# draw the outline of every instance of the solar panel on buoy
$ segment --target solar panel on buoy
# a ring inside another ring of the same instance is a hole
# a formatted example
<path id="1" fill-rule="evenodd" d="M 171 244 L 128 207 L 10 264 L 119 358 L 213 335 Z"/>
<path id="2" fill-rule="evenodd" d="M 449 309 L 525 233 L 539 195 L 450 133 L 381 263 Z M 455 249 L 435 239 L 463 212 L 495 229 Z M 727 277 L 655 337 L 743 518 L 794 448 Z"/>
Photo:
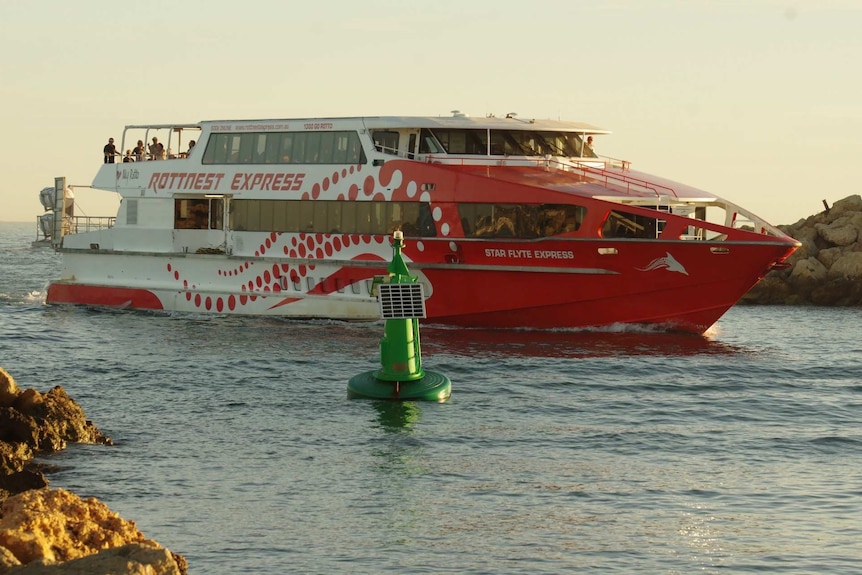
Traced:
<path id="1" fill-rule="evenodd" d="M 418 283 L 383 283 L 378 285 L 378 300 L 382 319 L 409 319 L 426 317 L 425 302 L 422 284 Z"/>

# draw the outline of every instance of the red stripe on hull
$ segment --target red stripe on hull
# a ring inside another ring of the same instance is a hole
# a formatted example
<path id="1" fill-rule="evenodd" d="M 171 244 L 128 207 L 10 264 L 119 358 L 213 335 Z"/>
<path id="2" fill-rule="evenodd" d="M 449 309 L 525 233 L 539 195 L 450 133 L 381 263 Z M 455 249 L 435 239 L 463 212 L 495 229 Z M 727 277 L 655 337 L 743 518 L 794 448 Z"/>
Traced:
<path id="1" fill-rule="evenodd" d="M 84 285 L 77 285 L 61 283 L 51 283 L 48 288 L 46 302 L 50 304 L 65 304 L 88 305 L 103 307 L 112 307 L 126 309 L 163 310 L 164 308 L 160 300 L 149 290 L 115 287 Z"/>

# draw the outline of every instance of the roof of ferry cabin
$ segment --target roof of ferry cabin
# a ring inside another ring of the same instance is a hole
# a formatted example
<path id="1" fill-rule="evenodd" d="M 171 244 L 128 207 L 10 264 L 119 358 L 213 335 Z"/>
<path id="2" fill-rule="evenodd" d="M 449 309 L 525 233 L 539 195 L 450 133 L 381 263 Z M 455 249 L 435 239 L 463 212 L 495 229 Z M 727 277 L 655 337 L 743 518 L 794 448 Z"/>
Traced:
<path id="1" fill-rule="evenodd" d="M 412 116 L 370 116 L 366 117 L 293 118 L 278 119 L 209 120 L 201 122 L 200 125 L 231 123 L 235 125 L 256 124 L 285 124 L 315 122 L 362 122 L 367 128 L 376 129 L 442 128 L 453 129 L 496 129 L 509 130 L 560 131 L 593 134 L 610 134 L 610 131 L 586 123 L 544 119 L 532 119 L 501 117 L 442 116 L 436 117 Z"/>

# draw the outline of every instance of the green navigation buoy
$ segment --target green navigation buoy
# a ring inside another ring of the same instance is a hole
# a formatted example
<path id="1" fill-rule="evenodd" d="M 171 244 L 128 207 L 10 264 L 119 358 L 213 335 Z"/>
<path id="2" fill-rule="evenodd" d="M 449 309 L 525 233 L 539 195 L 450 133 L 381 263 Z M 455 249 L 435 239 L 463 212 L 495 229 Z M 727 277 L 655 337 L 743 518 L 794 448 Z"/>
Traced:
<path id="1" fill-rule="evenodd" d="M 381 310 L 381 315 L 385 321 L 384 336 L 380 341 L 381 369 L 362 373 L 350 378 L 348 385 L 348 397 L 399 400 L 421 400 L 443 402 L 451 396 L 451 381 L 445 375 L 422 369 L 418 318 L 425 317 L 424 296 L 417 276 L 411 276 L 400 252 L 404 246 L 403 233 L 397 229 L 393 234 L 393 257 L 387 269 L 389 276 L 376 278 L 374 282 Z"/>

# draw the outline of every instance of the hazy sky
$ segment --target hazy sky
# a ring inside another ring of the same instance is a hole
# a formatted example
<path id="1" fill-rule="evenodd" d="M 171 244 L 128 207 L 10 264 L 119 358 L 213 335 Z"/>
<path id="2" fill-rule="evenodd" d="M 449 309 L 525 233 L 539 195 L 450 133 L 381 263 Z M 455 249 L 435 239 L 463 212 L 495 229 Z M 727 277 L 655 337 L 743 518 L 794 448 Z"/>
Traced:
<path id="1" fill-rule="evenodd" d="M 110 136 L 120 140 L 125 124 L 192 123 L 200 120 L 375 115 L 448 115 L 454 108 L 473 116 L 517 112 L 521 118 L 552 118 L 588 122 L 614 132 L 597 143 L 601 154 L 632 161 L 634 167 L 717 193 L 780 225 L 821 211 L 823 198 L 830 203 L 862 191 L 859 174 L 862 136 L 862 0 L 589 0 L 549 0 L 530 2 L 507 0 L 302 0 L 96 2 L 89 0 L 0 0 L 0 115 L 4 132 L 0 145 L 0 221 L 33 221 L 42 211 L 37 192 L 63 174 L 71 184 L 89 184 L 102 162 L 102 147 Z M 119 200 L 111 193 L 77 189 L 78 215 L 113 215 Z"/>

